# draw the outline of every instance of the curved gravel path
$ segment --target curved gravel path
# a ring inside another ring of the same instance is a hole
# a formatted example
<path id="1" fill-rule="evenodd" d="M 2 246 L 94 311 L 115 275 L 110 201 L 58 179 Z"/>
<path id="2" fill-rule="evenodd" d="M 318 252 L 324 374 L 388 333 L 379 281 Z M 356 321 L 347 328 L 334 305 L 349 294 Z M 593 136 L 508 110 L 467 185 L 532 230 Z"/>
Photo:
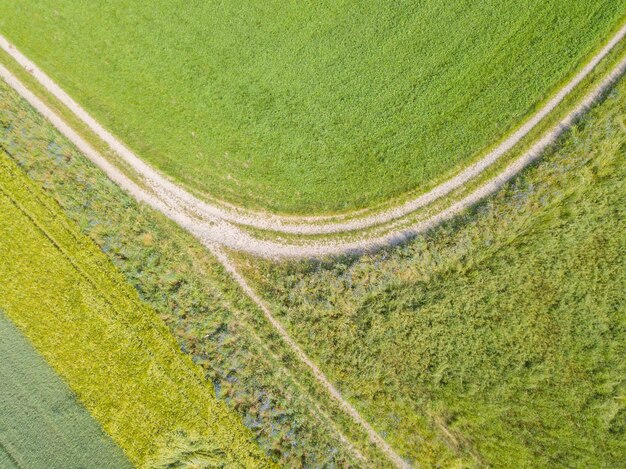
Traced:
<path id="1" fill-rule="evenodd" d="M 206 244 L 223 246 L 231 249 L 265 257 L 317 257 L 367 251 L 383 246 L 397 244 L 450 218 L 494 191 L 533 161 L 550 145 L 614 83 L 626 71 L 626 56 L 614 68 L 561 122 L 550 130 L 528 150 L 499 174 L 470 194 L 446 209 L 420 222 L 399 230 L 391 231 L 385 235 L 372 237 L 362 236 L 352 240 L 304 240 L 293 242 L 275 239 L 260 239 L 240 225 L 246 224 L 231 213 L 228 217 L 219 216 L 217 212 L 222 210 L 199 200 L 159 174 L 126 148 L 76 104 L 76 115 L 106 138 L 107 142 L 130 164 L 144 176 L 143 185 L 138 185 L 104 157 L 71 128 L 65 121 L 22 84 L 10 71 L 0 65 L 0 76 L 72 142 L 113 180 L 137 199 L 160 211 L 189 231 Z M 433 201 L 459 186 L 473 175 L 478 175 L 497 159 L 500 155 L 493 152 L 487 161 L 482 160 L 432 191 L 402 206 L 377 215 L 377 220 L 390 220 L 409 213 Z M 604 57 L 626 33 L 625 25 L 602 51 Z M 51 82 L 46 88 L 67 100 L 72 100 L 55 84 Z M 571 82 L 565 91 L 556 95 L 562 100 L 571 90 Z M 267 225 L 280 232 L 280 227 L 268 220 Z M 575 79 L 578 84 L 582 78 L 580 72 Z M 28 69 L 39 79 L 38 71 Z M 316 229 L 313 225 L 297 225 L 304 227 Z M 536 119 L 527 123 L 536 125 Z M 586 75 L 592 70 L 585 67 Z M 349 223 L 360 223 L 359 219 Z M 20 54 L 12 48 L 14 54 Z"/>
<path id="2" fill-rule="evenodd" d="M 273 232 L 298 235 L 313 235 L 337 233 L 359 230 L 387 223 L 407 215 L 448 194 L 482 173 L 516 145 L 564 100 L 578 84 L 588 76 L 598 64 L 626 35 L 626 24 L 621 27 L 598 53 L 534 115 L 513 133 L 485 156 L 450 179 L 427 192 L 411 199 L 400 205 L 369 215 L 359 217 L 357 212 L 333 216 L 291 217 L 265 213 L 257 213 L 241 208 L 232 208 L 208 203 L 199 199 L 170 180 L 138 157 L 118 139 L 105 129 L 38 67 L 11 44 L 7 39 L 0 35 L 0 47 L 25 69 L 29 71 L 42 86 L 53 95 L 114 150 L 143 180 L 144 184 L 161 198 L 197 216 L 212 222 L 217 219 L 236 224 Z"/>

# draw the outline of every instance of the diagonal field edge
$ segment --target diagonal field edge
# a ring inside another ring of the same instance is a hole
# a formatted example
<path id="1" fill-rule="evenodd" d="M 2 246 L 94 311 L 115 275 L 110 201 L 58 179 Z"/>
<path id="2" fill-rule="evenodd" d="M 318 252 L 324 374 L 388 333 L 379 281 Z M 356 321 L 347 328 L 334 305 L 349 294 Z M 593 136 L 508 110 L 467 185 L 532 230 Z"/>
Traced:
<path id="1" fill-rule="evenodd" d="M 31 73 L 36 80 L 70 110 L 130 166 L 154 192 L 169 199 L 186 210 L 209 221 L 221 220 L 258 229 L 280 233 L 309 235 L 338 233 L 358 230 L 386 223 L 405 216 L 444 196 L 479 175 L 510 150 L 560 104 L 582 80 L 589 75 L 601 60 L 605 58 L 626 35 L 626 23 L 616 32 L 599 52 L 531 118 L 479 161 L 471 165 L 452 178 L 429 191 L 398 206 L 378 213 L 342 222 L 318 223 L 314 220 L 325 217 L 308 217 L 309 221 L 293 222 L 298 217 L 293 217 L 251 212 L 242 208 L 229 209 L 204 202 L 170 180 L 138 157 L 119 140 L 103 127 L 49 77 L 0 34 L 0 47 L 12 57 L 18 64 Z"/>

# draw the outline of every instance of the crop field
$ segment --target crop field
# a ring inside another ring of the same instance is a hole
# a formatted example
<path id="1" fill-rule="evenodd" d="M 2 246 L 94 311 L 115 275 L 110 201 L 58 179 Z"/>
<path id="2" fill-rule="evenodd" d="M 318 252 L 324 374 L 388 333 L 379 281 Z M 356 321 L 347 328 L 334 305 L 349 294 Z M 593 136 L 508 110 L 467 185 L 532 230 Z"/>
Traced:
<path id="1" fill-rule="evenodd" d="M 270 463 L 252 439 L 252 434 L 224 404 L 216 400 L 214 391 L 196 365 L 179 350 L 176 343 L 155 312 L 140 301 L 136 292 L 113 267 L 102 252 L 62 214 L 57 204 L 37 188 L 5 153 L 0 151 L 0 259 L 0 307 L 27 337 L 36 349 L 64 380 L 101 426 L 124 451 L 135 466 L 144 467 L 154 458 L 163 458 L 161 446 L 180 432 L 196 437 L 220 454 L 222 462 L 240 467 L 271 467 Z"/>
<path id="2" fill-rule="evenodd" d="M 0 311 L 0 409 L 0 468 L 62 468 L 96 467 L 106 469 L 120 469 L 132 467 L 122 452 L 105 433 L 76 399 L 68 387 L 33 348 L 12 323 Z"/>
<path id="3" fill-rule="evenodd" d="M 92 239 L 138 291 L 141 298 L 157 311 L 182 349 L 200 366 L 219 397 L 238 413 L 264 450 L 286 466 L 297 467 L 302 464 L 318 466 L 357 466 L 353 452 L 339 439 L 332 423 L 316 409 L 317 404 L 336 419 L 331 404 L 316 392 L 314 384 L 297 366 L 297 360 L 286 352 L 271 328 L 260 319 L 258 311 L 233 284 L 214 258 L 193 238 L 176 225 L 135 201 L 109 180 L 6 85 L 0 80 L 0 145 L 33 181 L 53 197 L 65 213 Z M 377 461 L 377 454 L 367 454 L 370 460 Z"/>
<path id="4" fill-rule="evenodd" d="M 70 0 L 0 0 L 0 31 L 53 78 L 102 123 L 154 166 L 191 188 L 227 202 L 284 213 L 322 213 L 361 208 L 421 188 L 462 167 L 520 123 L 595 51 L 626 15 L 626 2 L 613 0 L 504 0 L 481 2 L 431 0 L 424 2 L 203 2 L 119 0 L 86 4 Z"/>
<path id="5" fill-rule="evenodd" d="M 626 461 L 626 267 L 626 83 L 623 79 L 615 90 L 534 167 L 480 206 L 404 246 L 371 255 L 340 260 L 275 263 L 241 256 L 240 263 L 290 332 L 340 388 L 401 453 L 420 463 L 428 449 L 423 438 L 429 428 L 455 452 L 466 457 L 466 466 L 497 467 L 625 467 Z"/>

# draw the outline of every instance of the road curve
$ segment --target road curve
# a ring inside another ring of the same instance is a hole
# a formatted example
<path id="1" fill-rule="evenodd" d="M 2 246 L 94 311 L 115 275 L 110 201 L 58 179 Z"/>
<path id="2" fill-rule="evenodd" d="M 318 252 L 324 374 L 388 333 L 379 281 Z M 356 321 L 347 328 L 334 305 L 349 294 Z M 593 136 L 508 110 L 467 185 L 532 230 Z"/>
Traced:
<path id="1" fill-rule="evenodd" d="M 450 179 L 432 189 L 397 206 L 364 216 L 349 213 L 338 216 L 306 217 L 281 216 L 267 213 L 256 213 L 243 208 L 231 208 L 202 201 L 170 180 L 138 157 L 119 140 L 104 128 L 50 78 L 0 34 L 0 47 L 33 76 L 42 86 L 62 103 L 120 156 L 143 180 L 143 184 L 160 197 L 201 219 L 209 221 L 221 220 L 230 223 L 278 233 L 297 235 L 319 235 L 361 230 L 393 221 L 406 216 L 448 194 L 482 173 L 516 145 L 562 102 L 626 36 L 626 24 L 624 24 L 572 79 L 561 88 L 544 106 L 507 138 L 477 162 L 469 166 Z"/>
<path id="2" fill-rule="evenodd" d="M 318 257 L 363 252 L 384 246 L 397 244 L 450 218 L 494 192 L 503 184 L 537 158 L 550 145 L 614 83 L 626 70 L 625 56 L 602 81 L 578 103 L 562 121 L 550 130 L 528 150 L 499 174 L 467 196 L 444 210 L 418 223 L 380 236 L 369 237 L 364 235 L 352 240 L 315 240 L 307 239 L 296 242 L 276 239 L 264 239 L 258 238 L 241 226 L 242 222 L 236 218 L 234 222 L 205 209 L 212 206 L 200 201 L 156 172 L 119 143 L 111 147 L 115 150 L 119 149 L 122 154 L 128 153 L 126 160 L 136 168 L 143 169 L 144 185 L 137 184 L 90 145 L 59 116 L 28 89 L 8 70 L 0 64 L 0 76 L 40 113 L 45 117 L 82 152 L 114 181 L 138 200 L 147 204 L 169 217 L 202 241 L 206 245 L 217 245 L 263 257 Z M 116 142 L 113 136 L 93 121 L 92 125 L 98 128 Z M 77 115 L 88 124 L 91 118 L 85 113 Z M 50 92 L 63 93 L 56 85 L 52 83 Z M 620 30 L 621 38 L 626 31 L 625 27 Z M 486 163 L 479 174 L 491 163 Z M 402 207 L 393 210 L 403 211 Z"/>

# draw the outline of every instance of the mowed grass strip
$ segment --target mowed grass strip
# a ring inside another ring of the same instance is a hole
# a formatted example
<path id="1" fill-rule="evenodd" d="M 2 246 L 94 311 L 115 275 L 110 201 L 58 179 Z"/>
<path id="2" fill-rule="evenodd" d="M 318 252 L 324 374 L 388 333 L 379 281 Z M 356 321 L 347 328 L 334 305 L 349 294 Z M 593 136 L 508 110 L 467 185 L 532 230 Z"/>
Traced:
<path id="1" fill-rule="evenodd" d="M 450 449 L 484 467 L 626 467 L 626 153 L 626 79 L 537 164 L 478 207 L 405 245 L 372 255 L 325 262 L 275 262 L 243 259 L 241 264 L 293 336 L 363 414 L 403 454 L 423 463 L 429 447 L 415 430 L 426 423 Z"/>
<path id="2" fill-rule="evenodd" d="M 73 390 L 79 399 L 134 463 L 142 468 L 155 452 L 159 442 L 179 430 L 203 436 L 210 443 L 224 452 L 224 464 L 242 467 L 266 467 L 270 465 L 240 420 L 219 401 L 199 370 L 180 350 L 159 317 L 139 300 L 137 294 L 90 240 L 80 233 L 61 213 L 59 207 L 30 182 L 20 169 L 4 153 L 0 153 L 0 259 L 0 306 Z"/>
<path id="3" fill-rule="evenodd" d="M 218 198 L 250 207 L 292 213 L 331 212 L 364 207 L 424 186 L 462 166 L 513 128 L 583 63 L 613 31 L 626 12 L 626 2 L 611 0 L 498 0 L 468 3 L 462 0 L 321 2 L 202 2 L 121 0 L 80 4 L 72 0 L 0 0 L 0 30 L 97 118 L 145 159 L 186 185 Z"/>
<path id="4" fill-rule="evenodd" d="M 0 310 L 0 409 L 0 468 L 24 468 L 35 469 L 95 467 L 105 469 L 122 469 L 133 467 L 124 454 L 76 399 L 72 391 L 36 351 L 24 336 Z"/>

